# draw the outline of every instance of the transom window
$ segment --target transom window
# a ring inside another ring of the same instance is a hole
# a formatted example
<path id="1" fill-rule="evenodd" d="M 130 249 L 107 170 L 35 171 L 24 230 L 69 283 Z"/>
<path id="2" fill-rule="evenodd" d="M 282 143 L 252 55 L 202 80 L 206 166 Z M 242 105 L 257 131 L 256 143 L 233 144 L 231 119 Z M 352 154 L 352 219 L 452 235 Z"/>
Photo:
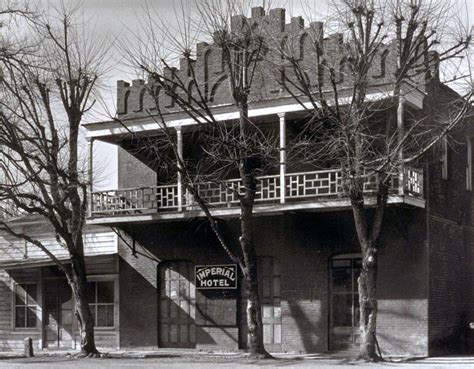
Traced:
<path id="1" fill-rule="evenodd" d="M 88 282 L 88 299 L 90 308 L 94 319 L 95 327 L 114 327 L 114 315 L 115 311 L 114 304 L 114 281 L 94 281 L 92 282 Z"/>
<path id="2" fill-rule="evenodd" d="M 37 324 L 37 318 L 36 314 L 37 310 L 37 305 L 36 301 L 37 293 L 37 285 L 34 283 L 22 283 L 15 285 L 15 316 L 14 320 L 15 324 L 15 328 L 36 328 Z"/>

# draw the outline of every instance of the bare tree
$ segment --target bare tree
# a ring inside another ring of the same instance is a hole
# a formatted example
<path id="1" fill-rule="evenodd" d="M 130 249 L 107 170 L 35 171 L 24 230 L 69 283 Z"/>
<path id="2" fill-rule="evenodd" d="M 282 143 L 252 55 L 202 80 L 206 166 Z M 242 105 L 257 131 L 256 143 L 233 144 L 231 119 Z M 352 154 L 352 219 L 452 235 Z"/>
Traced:
<path id="1" fill-rule="evenodd" d="M 253 228 L 254 218 L 253 213 L 257 188 L 257 176 L 265 172 L 271 165 L 275 166 L 277 153 L 271 136 L 262 131 L 249 116 L 250 95 L 259 62 L 266 53 L 265 40 L 257 29 L 242 15 L 248 12 L 247 2 L 210 0 L 196 2 L 196 13 L 192 16 L 181 7 L 177 26 L 152 14 L 143 25 L 146 41 L 139 37 L 127 43 L 137 47 L 125 49 L 133 65 L 149 79 L 145 89 L 153 101 L 153 108 L 146 111 L 147 116 L 153 118 L 160 128 L 160 134 L 156 137 L 139 137 L 141 150 L 152 151 L 155 167 L 168 172 L 177 171 L 183 186 L 194 202 L 203 212 L 220 244 L 232 261 L 239 265 L 243 275 L 247 300 L 248 345 L 252 356 L 260 358 L 270 357 L 263 344 L 263 329 L 258 281 L 257 256 L 258 241 L 255 237 Z M 240 209 L 240 234 L 238 239 L 231 239 L 223 233 L 220 219 L 213 217 L 212 207 L 200 191 L 198 183 L 211 183 L 232 195 Z M 194 123 L 194 134 L 200 147 L 200 158 L 183 158 L 175 130 L 167 122 L 169 112 L 177 109 L 183 111 Z M 212 44 L 202 43 L 198 45 L 198 55 L 205 49 L 221 57 L 221 72 L 218 77 L 208 76 L 199 67 L 192 50 L 195 42 L 200 37 L 210 39 Z M 217 117 L 214 108 L 222 98 L 234 106 L 238 113 L 234 119 L 223 121 Z M 211 91 L 212 78 L 222 78 L 219 91 Z M 173 59 L 176 55 L 180 57 L 180 71 L 173 67 Z M 239 181 L 227 181 L 237 176 Z"/>
<path id="2" fill-rule="evenodd" d="M 417 161 L 462 121 L 469 108 L 468 102 L 472 96 L 472 84 L 466 96 L 461 96 L 439 83 L 439 64 L 445 62 L 453 62 L 465 52 L 471 41 L 471 36 L 465 29 L 464 36 L 445 31 L 450 7 L 446 2 L 415 0 L 374 1 L 370 0 L 344 0 L 334 2 L 335 15 L 330 22 L 339 33 L 332 36 L 340 41 L 338 45 L 341 55 L 331 60 L 331 51 L 324 48 L 325 38 L 321 28 L 313 27 L 308 32 L 311 58 L 300 59 L 296 50 L 299 45 L 290 38 L 274 44 L 285 60 L 284 66 L 277 68 L 277 77 L 287 93 L 309 112 L 309 118 L 303 130 L 293 143 L 294 155 L 314 165 L 328 167 L 340 167 L 342 171 L 342 190 L 350 200 L 356 232 L 362 254 L 362 270 L 358 280 L 361 342 L 359 355 L 361 359 L 375 360 L 380 359 L 376 352 L 376 335 L 377 305 L 376 292 L 378 240 L 382 227 L 389 189 L 394 179 L 400 187 L 403 180 L 404 166 Z M 416 111 L 409 108 L 406 101 L 410 93 L 427 93 L 430 107 Z M 365 184 L 371 180 L 375 180 L 375 206 L 370 205 L 364 192 Z M 378 90 L 373 86 L 382 83 L 391 83 L 391 92 Z M 389 69 L 389 63 L 396 65 L 394 69 Z M 444 43 L 450 35 L 450 43 Z"/>
<path id="3" fill-rule="evenodd" d="M 51 18 L 37 14 L 33 22 L 28 24 L 27 40 L 30 46 L 27 52 L 17 52 L 1 57 L 0 101 L 0 201 L 10 204 L 22 214 L 42 216 L 51 227 L 59 244 L 67 250 L 71 263 L 64 263 L 33 235 L 16 230 L 5 220 L 0 220 L 0 228 L 12 235 L 25 240 L 41 249 L 58 267 L 65 275 L 71 288 L 75 303 L 75 314 L 79 322 L 81 337 L 81 353 L 90 356 L 98 355 L 94 337 L 94 321 L 87 300 L 87 279 L 84 255 L 84 241 L 83 230 L 87 208 L 87 185 L 78 155 L 80 143 L 80 126 L 84 116 L 92 108 L 107 49 L 105 43 L 88 38 L 74 16 L 78 8 L 68 10 L 64 6 Z"/>

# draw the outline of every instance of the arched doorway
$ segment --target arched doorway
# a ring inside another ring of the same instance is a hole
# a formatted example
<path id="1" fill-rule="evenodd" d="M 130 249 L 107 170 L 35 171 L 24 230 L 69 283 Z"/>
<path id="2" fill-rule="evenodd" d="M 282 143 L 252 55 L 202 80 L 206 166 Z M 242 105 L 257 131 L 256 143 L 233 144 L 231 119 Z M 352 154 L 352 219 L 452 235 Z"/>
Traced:
<path id="1" fill-rule="evenodd" d="M 195 305 L 195 287 L 193 282 L 194 268 L 193 264 L 188 261 L 180 260 L 182 261 L 170 261 L 160 264 L 159 269 L 159 310 L 158 314 L 159 326 L 159 347 L 184 348 L 194 348 L 196 344 Z"/>
<path id="2" fill-rule="evenodd" d="M 335 256 L 330 259 L 330 350 L 347 350 L 356 349 L 359 342 L 360 334 L 358 325 L 360 316 L 358 286 L 357 281 L 360 274 L 362 260 L 360 254 L 344 254 Z"/>

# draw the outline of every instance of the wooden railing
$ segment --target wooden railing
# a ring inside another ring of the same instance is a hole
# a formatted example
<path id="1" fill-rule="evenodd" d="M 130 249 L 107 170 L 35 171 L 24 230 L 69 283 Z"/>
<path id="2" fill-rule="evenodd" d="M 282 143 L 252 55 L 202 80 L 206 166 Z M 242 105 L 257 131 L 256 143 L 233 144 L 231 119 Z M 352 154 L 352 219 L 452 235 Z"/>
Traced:
<path id="1" fill-rule="evenodd" d="M 148 212 L 165 211 L 178 211 L 181 204 L 181 210 L 188 210 L 197 209 L 197 205 L 193 198 L 188 191 L 183 191 L 183 197 L 180 204 L 178 200 L 178 184 L 172 184 L 159 186 L 92 192 L 92 215 L 121 214 L 138 214 Z M 316 200 L 326 198 L 339 198 L 344 197 L 342 187 L 342 170 L 335 169 L 329 170 L 285 174 L 285 191 L 284 202 L 291 202 Z M 212 208 L 237 206 L 239 200 L 239 194 L 243 193 L 242 182 L 239 178 L 218 182 L 201 182 L 194 185 L 201 198 Z M 410 168 L 404 168 L 403 179 L 403 187 L 399 187 L 400 177 L 397 173 L 391 176 L 391 193 L 403 194 L 414 197 L 423 197 L 423 174 L 421 170 Z M 281 202 L 281 188 L 279 175 L 259 176 L 255 200 L 257 204 L 269 204 Z M 373 193 L 377 187 L 377 174 L 365 177 L 364 192 L 368 194 Z"/>

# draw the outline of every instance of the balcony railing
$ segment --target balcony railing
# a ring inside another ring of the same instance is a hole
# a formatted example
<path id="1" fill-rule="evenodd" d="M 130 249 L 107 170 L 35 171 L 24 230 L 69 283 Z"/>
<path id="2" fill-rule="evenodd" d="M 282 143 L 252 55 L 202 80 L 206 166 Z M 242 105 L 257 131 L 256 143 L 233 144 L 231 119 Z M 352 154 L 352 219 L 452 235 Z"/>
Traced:
<path id="1" fill-rule="evenodd" d="M 92 192 L 92 216 L 119 214 L 135 214 L 155 212 L 169 212 L 198 209 L 198 206 L 188 191 L 184 191 L 180 202 L 178 196 L 178 184 L 94 192 Z M 255 202 L 258 204 L 267 204 L 288 203 L 316 201 L 325 199 L 344 198 L 342 187 L 342 173 L 340 169 L 329 170 L 295 173 L 289 173 L 285 175 L 285 194 L 281 197 L 280 175 L 271 175 L 258 177 Z M 195 188 L 203 200 L 212 208 L 233 207 L 238 205 L 238 194 L 243 193 L 243 187 L 241 179 L 232 179 L 220 182 L 204 182 L 195 184 Z M 423 197 L 423 171 L 412 168 L 404 168 L 403 175 L 403 186 L 399 186 L 400 178 L 399 174 L 394 174 L 391 178 L 390 192 L 419 198 Z M 373 193 L 377 187 L 377 175 L 367 176 L 364 186 L 364 192 L 368 194 Z"/>

